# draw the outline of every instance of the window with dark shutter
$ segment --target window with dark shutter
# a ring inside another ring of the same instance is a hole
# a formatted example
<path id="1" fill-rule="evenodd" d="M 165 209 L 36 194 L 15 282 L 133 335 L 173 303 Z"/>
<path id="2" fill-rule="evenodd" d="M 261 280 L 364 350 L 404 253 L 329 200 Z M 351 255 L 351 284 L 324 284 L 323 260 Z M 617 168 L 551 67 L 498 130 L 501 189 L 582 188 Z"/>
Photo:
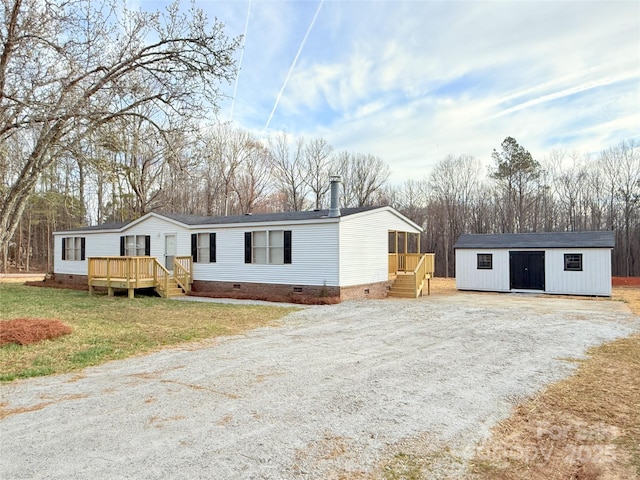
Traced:
<path id="1" fill-rule="evenodd" d="M 120 239 L 120 256 L 126 256 L 125 244 L 126 240 L 125 236 L 121 236 Z"/>
<path id="2" fill-rule="evenodd" d="M 198 250 L 197 239 L 197 233 L 196 235 L 195 233 L 191 235 L 191 255 L 194 263 L 198 263 L 198 256 L 197 254 Z"/>
<path id="3" fill-rule="evenodd" d="M 61 258 L 62 260 L 73 261 L 81 261 L 85 260 L 85 237 L 63 237 L 61 247 L 62 247 Z"/>
<path id="4" fill-rule="evenodd" d="M 210 263 L 215 263 L 216 261 L 216 233 L 214 232 L 210 233 L 209 244 L 209 259 Z"/>
<path id="5" fill-rule="evenodd" d="M 292 231 L 288 230 L 284 232 L 284 264 L 292 264 Z"/>
<path id="6" fill-rule="evenodd" d="M 148 234 L 145 238 L 144 255 L 146 256 L 150 256 L 150 238 L 151 238 Z"/>
<path id="7" fill-rule="evenodd" d="M 252 232 L 245 232 L 244 237 L 244 249 L 245 263 L 252 263 Z"/>

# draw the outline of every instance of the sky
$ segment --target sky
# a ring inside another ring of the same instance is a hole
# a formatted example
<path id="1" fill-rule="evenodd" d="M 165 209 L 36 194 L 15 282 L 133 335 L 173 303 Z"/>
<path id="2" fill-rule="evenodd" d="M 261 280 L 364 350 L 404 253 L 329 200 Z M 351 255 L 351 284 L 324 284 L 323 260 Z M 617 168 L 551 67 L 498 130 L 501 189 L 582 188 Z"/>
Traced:
<path id="1" fill-rule="evenodd" d="M 237 55 L 241 68 L 236 82 L 223 88 L 230 97 L 220 103 L 219 118 L 251 131 L 261 138 L 282 131 L 297 137 L 326 139 L 335 149 L 378 156 L 391 167 L 391 183 L 426 177 L 437 162 L 448 155 L 473 155 L 489 166 L 492 152 L 509 135 L 541 162 L 553 149 L 593 154 L 626 140 L 640 140 L 640 1 L 302 1 L 228 1 L 196 0 L 196 5 L 225 24 L 225 33 L 231 37 L 244 34 L 244 50 Z M 139 0 L 142 8 L 156 8 L 155 0 Z"/>

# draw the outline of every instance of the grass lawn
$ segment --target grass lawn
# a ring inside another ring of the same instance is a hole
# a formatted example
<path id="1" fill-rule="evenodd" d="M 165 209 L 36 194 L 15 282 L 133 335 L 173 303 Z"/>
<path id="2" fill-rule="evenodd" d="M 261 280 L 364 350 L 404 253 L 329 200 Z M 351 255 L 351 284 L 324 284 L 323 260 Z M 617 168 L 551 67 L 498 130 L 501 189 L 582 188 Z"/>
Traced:
<path id="1" fill-rule="evenodd" d="M 18 318 L 44 318 L 60 320 L 73 329 L 72 334 L 30 345 L 11 344 L 0 347 L 0 381 L 76 371 L 92 365 L 97 365 L 113 359 L 120 359 L 189 341 L 194 341 L 218 336 L 239 334 L 258 327 L 276 325 L 279 319 L 295 309 L 285 307 L 230 305 L 210 303 L 171 301 L 153 297 L 143 297 L 130 300 L 125 297 L 89 296 L 86 292 L 61 289 L 38 288 L 8 283 L 0 283 L 0 321 Z"/>

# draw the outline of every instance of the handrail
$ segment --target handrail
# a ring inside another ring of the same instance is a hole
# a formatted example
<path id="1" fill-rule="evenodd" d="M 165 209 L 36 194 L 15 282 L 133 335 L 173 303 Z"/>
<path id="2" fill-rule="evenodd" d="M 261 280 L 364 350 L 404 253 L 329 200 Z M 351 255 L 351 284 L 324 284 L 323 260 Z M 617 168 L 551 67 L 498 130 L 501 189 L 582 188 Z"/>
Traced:
<path id="1" fill-rule="evenodd" d="M 415 290 L 414 290 L 416 297 L 420 296 L 422 289 L 423 283 L 426 276 L 426 269 L 425 271 L 426 264 L 425 259 L 426 255 L 423 255 L 417 265 L 414 271 L 414 286 Z"/>
<path id="2" fill-rule="evenodd" d="M 176 259 L 174 259 L 174 278 L 176 282 L 187 294 L 190 290 L 191 279 L 191 275 L 190 271 L 186 268 Z"/>
<path id="3" fill-rule="evenodd" d="M 157 286 L 164 292 L 164 296 L 166 296 L 169 290 L 168 283 L 169 285 L 170 272 L 160 263 L 159 263 L 155 257 L 151 257 L 154 259 L 154 281 Z"/>

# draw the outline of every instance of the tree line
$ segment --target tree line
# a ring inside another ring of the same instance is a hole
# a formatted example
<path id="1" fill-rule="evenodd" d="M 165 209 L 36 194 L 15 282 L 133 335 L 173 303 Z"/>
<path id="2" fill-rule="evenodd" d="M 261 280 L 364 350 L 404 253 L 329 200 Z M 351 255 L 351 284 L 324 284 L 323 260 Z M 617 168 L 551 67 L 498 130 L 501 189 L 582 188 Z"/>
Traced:
<path id="1" fill-rule="evenodd" d="M 0 13 L 0 260 L 3 270 L 52 270 L 52 232 L 92 224 L 129 221 L 151 211 L 213 215 L 326 208 L 330 174 L 340 174 L 343 179 L 341 206 L 392 205 L 425 229 L 421 249 L 437 253 L 437 275 L 453 275 L 453 245 L 459 234 L 583 230 L 613 230 L 616 240 L 612 266 L 615 275 L 640 275 L 640 156 L 637 142 L 626 141 L 593 155 L 555 151 L 539 161 L 509 136 L 491 154 L 492 165 L 485 171 L 480 160 L 467 155 L 449 155 L 438 162 L 427 177 L 392 186 L 389 166 L 380 158 L 369 153 L 337 151 L 323 138 L 295 138 L 282 132 L 261 138 L 232 124 L 208 124 L 221 100 L 220 85 L 236 78 L 235 54 L 241 39 L 227 39 L 222 22 L 210 22 L 196 7 L 184 13 L 177 1 L 161 13 L 123 9 L 120 0 L 45 2 L 38 0 L 4 0 Z"/>

